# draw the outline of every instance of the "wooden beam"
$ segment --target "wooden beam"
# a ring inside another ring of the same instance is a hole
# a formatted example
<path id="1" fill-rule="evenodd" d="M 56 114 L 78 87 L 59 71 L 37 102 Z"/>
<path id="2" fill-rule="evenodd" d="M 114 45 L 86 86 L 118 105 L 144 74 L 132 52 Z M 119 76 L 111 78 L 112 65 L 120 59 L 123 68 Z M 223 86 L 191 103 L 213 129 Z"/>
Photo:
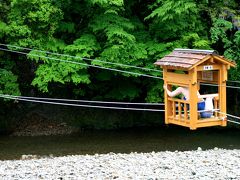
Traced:
<path id="1" fill-rule="evenodd" d="M 168 120 L 170 124 L 181 125 L 179 126 L 189 127 L 189 122 L 177 121 L 170 118 L 168 119 L 170 120 Z"/>
<path id="2" fill-rule="evenodd" d="M 213 56 L 214 58 L 215 59 L 221 62 L 223 63 L 221 64 L 227 64 L 231 66 L 232 67 L 236 67 L 236 63 L 228 60 L 224 58 L 222 58 L 218 56 Z"/>
<path id="3" fill-rule="evenodd" d="M 168 101 L 168 96 L 166 91 L 164 91 L 164 95 L 165 109 L 165 124 L 169 124 L 168 120 L 168 116 L 170 116 L 171 112 L 171 105 L 169 99 Z M 165 68 L 163 68 L 163 72 L 164 84 L 166 86 L 168 86 L 166 79 L 167 79 L 167 74 L 166 76 L 167 72 L 167 69 Z"/>
<path id="4" fill-rule="evenodd" d="M 219 88 L 218 86 L 219 92 L 219 106 L 220 112 L 225 113 L 226 113 L 226 79 L 225 81 L 227 70 L 225 65 L 222 65 L 222 67 L 219 71 Z M 227 124 L 227 122 L 226 121 L 222 121 L 222 126 L 226 126 Z M 222 114 L 221 115 L 220 113 L 220 117 L 223 118 L 226 116 Z"/>
<path id="5" fill-rule="evenodd" d="M 224 121 L 220 120 L 212 120 L 214 121 L 208 120 L 204 120 L 202 121 L 198 121 L 197 126 L 197 128 L 204 127 L 218 126 L 222 126 L 222 122 Z"/>
<path id="6" fill-rule="evenodd" d="M 189 99 L 190 105 L 190 128 L 191 130 L 195 130 L 197 128 L 196 124 L 198 119 L 197 104 L 198 100 L 197 93 L 198 87 L 197 83 L 194 82 L 197 82 L 197 72 L 195 67 L 194 69 L 189 72 L 190 77 L 191 75 L 192 80 L 190 84 L 189 83 L 190 100 Z"/>
<path id="7" fill-rule="evenodd" d="M 170 72 L 166 72 L 166 77 L 164 77 L 164 81 L 165 80 L 169 83 L 176 85 L 183 85 L 187 86 L 189 84 L 190 80 L 190 78 L 188 74 L 181 74 Z"/>

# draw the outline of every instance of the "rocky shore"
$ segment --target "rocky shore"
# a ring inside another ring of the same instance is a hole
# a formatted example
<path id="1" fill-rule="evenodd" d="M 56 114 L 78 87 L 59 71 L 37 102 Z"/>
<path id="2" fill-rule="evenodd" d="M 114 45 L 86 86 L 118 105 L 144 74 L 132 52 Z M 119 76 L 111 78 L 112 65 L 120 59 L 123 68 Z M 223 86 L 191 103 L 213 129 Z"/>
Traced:
<path id="1" fill-rule="evenodd" d="M 59 157 L 46 157 L 28 156 L 24 155 L 21 160 L 12 160 L 0 161 L 0 179 L 185 179 L 240 179 L 240 150 L 227 150 L 215 148 L 211 150 L 202 151 L 200 147 L 195 151 L 187 151 L 181 152 L 177 151 L 173 152 L 168 151 L 162 152 L 140 153 L 120 154 L 110 153 L 106 154 L 84 155 L 78 155 Z"/>

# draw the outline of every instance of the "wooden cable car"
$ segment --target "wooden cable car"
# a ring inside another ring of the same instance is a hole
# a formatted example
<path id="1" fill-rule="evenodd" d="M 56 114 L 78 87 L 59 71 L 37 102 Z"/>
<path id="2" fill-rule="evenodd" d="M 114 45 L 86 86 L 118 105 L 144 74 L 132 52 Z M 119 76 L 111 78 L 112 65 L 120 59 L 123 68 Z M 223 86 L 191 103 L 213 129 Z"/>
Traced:
<path id="1" fill-rule="evenodd" d="M 192 130 L 202 127 L 218 126 L 227 126 L 227 120 L 225 114 L 227 110 L 226 103 L 226 85 L 228 69 L 231 67 L 235 67 L 237 65 L 235 63 L 226 59 L 222 56 L 219 56 L 215 51 L 211 50 L 180 49 L 175 49 L 173 52 L 154 63 L 155 65 L 159 65 L 163 68 L 163 72 L 164 84 L 171 90 L 173 85 L 175 85 L 189 88 L 190 99 L 188 101 L 180 99 L 168 97 L 166 91 L 164 96 L 165 100 L 165 124 L 174 124 L 182 126 L 188 127 Z M 218 111 L 214 111 L 211 117 L 205 118 L 201 117 L 201 112 L 198 111 L 197 106 L 199 98 L 197 95 L 197 92 L 199 88 L 201 83 L 205 83 L 210 84 L 217 87 L 217 92 L 213 94 L 208 94 L 200 96 L 203 98 L 208 98 L 213 99 L 213 109 L 218 109 Z"/>

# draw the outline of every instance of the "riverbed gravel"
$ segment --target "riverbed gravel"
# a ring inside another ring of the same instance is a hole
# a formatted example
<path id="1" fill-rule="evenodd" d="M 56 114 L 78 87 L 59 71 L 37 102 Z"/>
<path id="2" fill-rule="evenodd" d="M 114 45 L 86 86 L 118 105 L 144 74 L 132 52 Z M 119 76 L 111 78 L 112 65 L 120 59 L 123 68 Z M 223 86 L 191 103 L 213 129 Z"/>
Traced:
<path id="1" fill-rule="evenodd" d="M 168 151 L 162 152 L 140 153 L 120 154 L 110 153 L 106 154 L 84 155 L 76 155 L 60 157 L 48 157 L 40 158 L 36 156 L 30 156 L 24 155 L 21 160 L 8 160 L 0 161 L 0 179 L 149 179 L 202 179 L 206 180 L 215 179 L 240 179 L 240 150 L 227 150 L 215 148 L 211 150 L 203 150 L 200 148 L 194 151 L 178 151 L 172 152 Z"/>

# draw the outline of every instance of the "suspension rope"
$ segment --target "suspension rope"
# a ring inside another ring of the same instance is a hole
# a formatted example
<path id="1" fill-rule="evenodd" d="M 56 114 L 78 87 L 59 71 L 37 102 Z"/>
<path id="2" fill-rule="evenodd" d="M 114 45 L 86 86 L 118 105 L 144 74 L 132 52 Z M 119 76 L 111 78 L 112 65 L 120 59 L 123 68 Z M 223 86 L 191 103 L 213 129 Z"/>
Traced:
<path id="1" fill-rule="evenodd" d="M 100 62 L 107 64 L 115 65 L 120 66 L 129 67 L 137 69 L 139 69 L 147 71 L 163 72 L 164 71 L 154 69 L 146 68 L 130 65 L 118 63 L 115 63 L 101 60 L 88 58 L 82 57 L 73 56 L 66 54 L 56 53 L 48 51 L 46 51 L 35 49 L 29 48 L 18 46 L 7 44 L 0 43 L 1 46 L 10 47 L 14 47 L 14 48 L 26 50 L 33 51 L 41 52 L 49 54 L 61 56 L 66 57 L 70 57 L 76 59 L 81 59 L 89 61 L 93 61 Z"/>
<path id="2" fill-rule="evenodd" d="M 148 71 L 162 72 L 164 71 L 154 69 L 146 68 L 135 66 L 125 64 L 117 63 L 110 62 L 96 59 L 87 58 L 83 57 L 79 57 L 66 54 L 50 52 L 51 51 L 37 50 L 39 49 L 28 48 L 20 46 L 13 45 L 9 44 L 0 43 L 1 46 L 17 48 L 17 49 L 21 49 L 25 50 L 41 52 L 45 53 L 50 54 L 66 57 L 70 57 L 76 59 L 84 59 L 84 60 L 100 62 L 107 64 L 116 65 L 121 66 L 134 68 Z M 240 81 L 235 81 L 229 80 L 226 82 L 235 83 L 240 83 Z"/>
<path id="3" fill-rule="evenodd" d="M 1 46 L 17 48 L 17 49 L 21 49 L 25 50 L 41 52 L 49 54 L 61 56 L 66 57 L 70 57 L 76 59 L 84 59 L 84 60 L 100 62 L 107 64 L 116 65 L 121 66 L 134 68 L 148 71 L 162 72 L 164 71 L 154 69 L 146 68 L 130 65 L 125 64 L 117 63 L 110 62 L 97 59 L 86 58 L 84 57 L 79 57 L 66 54 L 50 52 L 51 51 L 37 50 L 39 49 L 28 48 L 20 46 L 13 45 L 9 44 L 0 43 Z M 240 81 L 234 81 L 228 80 L 228 82 L 239 83 L 240 83 Z"/>
<path id="4" fill-rule="evenodd" d="M 24 99 L 42 100 L 54 101 L 58 101 L 73 102 L 82 102 L 86 103 L 107 104 L 111 104 L 128 105 L 164 105 L 164 103 L 141 103 L 125 102 L 120 102 L 104 101 L 97 101 L 83 100 L 67 99 L 50 98 L 35 97 L 27 96 L 16 96 L 12 95 L 0 94 L 1 97 L 8 97 Z"/>
<path id="5" fill-rule="evenodd" d="M 162 80 L 163 78 L 161 77 L 153 76 L 145 74 L 139 73 L 123 70 L 116 69 L 112 68 L 103 67 L 94 65 L 86 64 L 74 61 L 64 60 L 56 58 L 49 57 L 45 56 L 35 55 L 37 54 L 31 54 L 31 56 L 39 57 L 41 58 L 45 58 L 57 61 L 69 63 L 82 65 L 85 66 L 89 66 L 91 67 L 103 69 L 113 71 L 125 73 L 130 74 L 142 76 L 151 78 L 160 79 Z M 19 51 L 12 50 L 1 48 L 0 49 L 0 50 L 7 51 L 7 52 L 11 52 L 26 55 L 28 55 L 28 53 L 26 53 Z M 203 83 L 201 83 L 201 84 L 202 85 L 213 86 L 217 87 L 222 85 L 213 84 Z M 240 87 L 236 86 L 232 86 L 226 85 L 227 89 L 228 88 L 240 89 Z M 5 44 L 0 44 L 0 45 L 4 45 Z M 27 48 L 25 49 L 29 49 L 31 48 Z M 18 47 L 17 45 L 16 47 Z"/>
<path id="6" fill-rule="evenodd" d="M 217 113 L 223 114 L 230 117 L 237 119 L 239 119 L 240 121 L 240 117 L 239 117 L 229 114 L 223 112 L 219 112 Z"/>
<path id="7" fill-rule="evenodd" d="M 239 117 L 229 114 L 218 111 L 219 114 L 222 114 L 236 119 L 240 119 L 240 117 Z M 239 124 L 240 126 L 240 122 L 231 120 L 230 121 L 227 117 L 227 121 L 235 124 Z"/>
<path id="8" fill-rule="evenodd" d="M 103 69 L 113 71 L 125 73 L 130 74 L 142 76 L 152 78 L 164 80 L 163 79 L 162 77 L 153 76 L 145 74 L 139 73 L 123 70 L 116 69 L 112 68 L 103 67 L 95 65 L 86 64 L 74 61 L 64 60 L 56 58 L 49 57 L 45 56 L 35 55 L 37 54 L 31 54 L 31 56 L 39 57 L 41 58 L 45 58 L 57 61 L 68 63 L 76 64 L 85 66 L 89 66 L 91 67 Z M 7 51 L 7 52 L 11 52 L 25 55 L 28 55 L 28 53 L 26 53 L 18 51 L 12 50 L 1 48 L 0 49 L 0 50 Z M 201 84 L 202 85 L 213 86 L 217 87 L 222 85 L 213 84 L 203 83 L 201 83 Z M 228 88 L 240 89 L 240 87 L 236 86 L 232 86 L 226 85 L 227 89 Z"/>
<path id="9" fill-rule="evenodd" d="M 237 81 L 227 80 L 227 82 L 236 83 L 240 83 L 240 81 Z"/>
<path id="10" fill-rule="evenodd" d="M 224 85 L 212 84 L 204 83 L 200 83 L 200 85 L 213 86 L 217 87 L 222 86 L 226 86 L 227 88 L 240 89 L 240 87 L 238 86 L 234 86 Z"/>
<path id="11" fill-rule="evenodd" d="M 107 109 L 124 110 L 145 111 L 158 112 L 163 112 L 166 110 L 160 109 L 150 109 L 138 108 L 122 107 L 115 107 L 103 106 L 87 105 L 80 104 L 68 103 L 54 102 L 42 100 L 27 99 L 21 98 L 12 97 L 10 96 L 8 97 L 0 95 L 0 97 L 8 99 L 23 101 L 31 102 L 36 103 L 50 104 L 55 105 L 61 105 L 66 106 L 81 107 L 94 108 Z"/>
<path id="12" fill-rule="evenodd" d="M 102 67 L 100 66 L 87 64 L 74 61 L 64 60 L 56 58 L 49 57 L 45 56 L 35 55 L 36 54 L 31 54 L 31 56 L 39 57 L 41 58 L 45 58 L 61 62 L 76 64 L 86 66 L 107 70 L 119 72 L 130 74 L 142 76 L 151 78 L 160 79 L 164 79 L 161 77 L 153 76 L 140 73 L 133 72 L 129 71 L 116 69 L 112 68 Z M 0 49 L 4 51 L 16 53 L 24 55 L 28 55 L 28 53 L 26 53 L 18 51 L 12 50 L 1 48 Z"/>
<path id="13" fill-rule="evenodd" d="M 147 109 L 141 108 L 117 107 L 101 106 L 89 105 L 77 104 L 67 103 L 55 102 L 47 101 L 44 99 L 58 100 L 62 100 L 64 101 L 69 99 L 62 99 L 44 98 L 40 98 L 43 100 L 35 100 L 34 97 L 28 97 L 22 98 L 25 96 L 18 96 L 4 95 L 0 94 L 1 99 L 2 98 L 16 100 L 29 102 L 38 103 L 48 104 L 57 105 L 69 106 L 80 107 L 94 108 L 107 109 L 124 110 L 144 111 L 159 112 L 163 112 L 166 110 L 162 109 Z M 233 118 L 240 119 L 240 117 L 235 116 L 230 114 L 224 113 L 219 111 L 219 109 L 214 109 L 211 111 L 218 111 L 218 113 L 226 115 Z M 232 123 L 239 124 L 240 126 L 240 122 L 235 121 L 227 119 L 227 121 L 231 122 Z M 202 111 L 197 111 L 199 112 L 210 111 L 208 110 L 204 110 Z M 105 102 L 108 103 L 112 103 L 110 102 Z M 68 100 L 71 101 L 73 100 Z M 73 101 L 75 101 L 74 99 Z M 104 103 L 103 101 L 102 103 Z M 116 103 L 118 103 L 117 101 Z"/>
<path id="14" fill-rule="evenodd" d="M 234 121 L 227 119 L 227 121 L 228 121 L 235 124 L 239 124 L 240 126 L 240 122 Z"/>

